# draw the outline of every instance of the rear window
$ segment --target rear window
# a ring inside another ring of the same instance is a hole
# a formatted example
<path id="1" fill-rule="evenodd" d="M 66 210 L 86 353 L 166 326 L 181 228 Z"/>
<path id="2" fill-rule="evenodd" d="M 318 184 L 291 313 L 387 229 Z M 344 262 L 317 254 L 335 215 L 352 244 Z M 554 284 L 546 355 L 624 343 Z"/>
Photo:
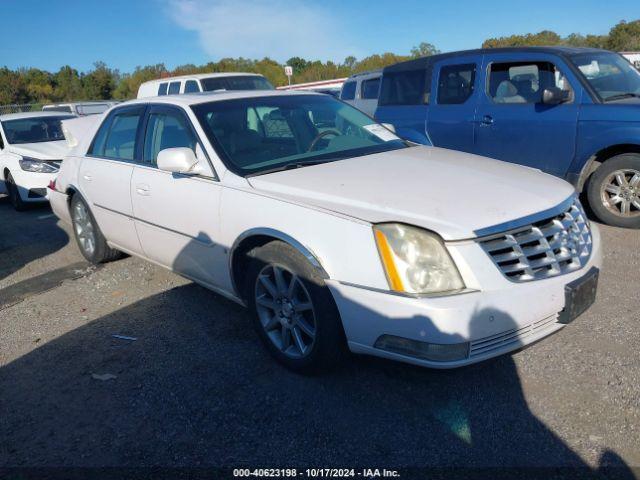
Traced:
<path id="1" fill-rule="evenodd" d="M 373 79 L 364 80 L 361 85 L 361 98 L 366 99 L 376 99 L 378 98 L 380 83 L 380 77 L 372 78 Z"/>
<path id="2" fill-rule="evenodd" d="M 179 94 L 180 92 L 181 83 L 182 82 L 178 81 L 176 82 L 172 82 L 169 84 L 168 93 L 170 95 L 175 94 Z"/>
<path id="3" fill-rule="evenodd" d="M 158 92 L 158 96 L 162 96 L 167 95 L 168 83 L 162 83 L 159 85 Z"/>
<path id="4" fill-rule="evenodd" d="M 355 99 L 355 97 L 357 82 L 353 81 L 350 81 L 343 84 L 340 98 L 343 100 L 351 100 Z"/>
<path id="5" fill-rule="evenodd" d="M 428 75 L 430 77 L 424 69 L 384 73 L 381 88 L 379 103 L 381 105 L 419 105 L 428 103 L 430 86 L 430 82 L 425 81 Z"/>

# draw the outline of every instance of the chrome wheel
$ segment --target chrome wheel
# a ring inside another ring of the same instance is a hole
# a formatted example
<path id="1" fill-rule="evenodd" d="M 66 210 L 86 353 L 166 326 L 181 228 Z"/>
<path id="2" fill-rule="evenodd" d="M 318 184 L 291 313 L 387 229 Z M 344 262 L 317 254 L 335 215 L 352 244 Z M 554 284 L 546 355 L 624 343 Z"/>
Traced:
<path id="1" fill-rule="evenodd" d="M 272 343 L 284 354 L 292 358 L 299 358 L 304 357 L 310 353 L 316 337 L 316 317 L 310 295 L 306 288 L 298 276 L 282 267 L 274 265 L 267 265 L 258 274 L 255 287 L 255 301 L 257 313 L 261 324 Z"/>
<path id="2" fill-rule="evenodd" d="M 74 218 L 74 226 L 79 245 L 90 258 L 93 254 L 96 247 L 96 239 L 94 227 L 89 213 L 85 205 L 82 201 L 75 202 L 73 220 Z"/>
<path id="3" fill-rule="evenodd" d="M 613 172 L 606 178 L 601 187 L 601 198 L 604 205 L 607 209 L 616 215 L 624 217 L 635 217 L 640 216 L 640 171 L 633 169 L 621 169 Z"/>

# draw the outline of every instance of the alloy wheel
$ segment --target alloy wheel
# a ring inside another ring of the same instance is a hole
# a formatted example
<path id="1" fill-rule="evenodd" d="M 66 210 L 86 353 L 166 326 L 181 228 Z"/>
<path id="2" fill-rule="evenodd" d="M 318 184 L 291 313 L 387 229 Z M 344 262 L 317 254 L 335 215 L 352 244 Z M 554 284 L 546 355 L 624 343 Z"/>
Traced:
<path id="1" fill-rule="evenodd" d="M 281 266 L 267 265 L 258 274 L 255 287 L 255 303 L 260 323 L 272 343 L 285 355 L 292 358 L 301 358 L 306 356 L 310 353 L 316 338 L 316 316 L 310 294 L 299 277 Z"/>
<path id="2" fill-rule="evenodd" d="M 621 169 L 613 172 L 608 176 L 602 184 L 600 189 L 601 199 L 605 207 L 615 215 L 627 218 L 640 216 L 640 171 L 633 169 Z"/>
<path id="3" fill-rule="evenodd" d="M 88 256 L 92 256 L 96 247 L 96 240 L 94 227 L 88 211 L 85 205 L 81 200 L 74 205 L 74 227 L 80 246 Z"/>

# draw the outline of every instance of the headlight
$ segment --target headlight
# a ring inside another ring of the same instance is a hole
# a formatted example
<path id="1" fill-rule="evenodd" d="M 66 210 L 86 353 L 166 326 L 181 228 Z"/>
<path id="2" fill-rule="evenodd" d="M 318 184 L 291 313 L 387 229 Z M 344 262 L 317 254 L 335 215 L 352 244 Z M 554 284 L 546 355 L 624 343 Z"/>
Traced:
<path id="1" fill-rule="evenodd" d="M 58 171 L 58 168 L 50 164 L 45 161 L 33 158 L 27 157 L 23 157 L 19 162 L 21 168 L 26 171 L 40 173 L 54 173 Z"/>
<path id="2" fill-rule="evenodd" d="M 381 224 L 374 226 L 374 233 L 377 245 L 386 275 L 391 289 L 400 292 L 418 294 L 453 291 L 463 289 L 464 285 L 458 270 L 441 240 L 437 235 L 418 228 L 400 224 Z"/>

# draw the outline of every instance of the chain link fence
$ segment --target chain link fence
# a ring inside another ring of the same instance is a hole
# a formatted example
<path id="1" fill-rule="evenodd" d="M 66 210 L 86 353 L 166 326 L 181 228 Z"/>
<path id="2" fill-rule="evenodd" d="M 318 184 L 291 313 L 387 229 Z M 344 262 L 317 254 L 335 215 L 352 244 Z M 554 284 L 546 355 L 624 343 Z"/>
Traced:
<path id="1" fill-rule="evenodd" d="M 13 104 L 11 105 L 0 105 L 0 115 L 9 114 L 11 113 L 30 112 L 43 110 L 42 109 L 43 104 Z"/>

